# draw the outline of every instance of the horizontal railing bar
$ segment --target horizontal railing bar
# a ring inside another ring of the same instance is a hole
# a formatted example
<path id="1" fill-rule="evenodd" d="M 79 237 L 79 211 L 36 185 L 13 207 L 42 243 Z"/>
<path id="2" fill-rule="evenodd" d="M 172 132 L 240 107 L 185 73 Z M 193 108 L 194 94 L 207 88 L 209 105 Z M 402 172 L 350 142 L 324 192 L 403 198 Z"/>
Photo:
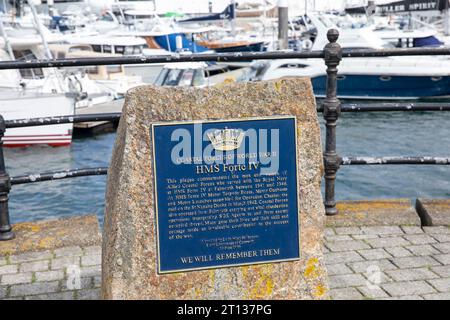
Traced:
<path id="1" fill-rule="evenodd" d="M 53 125 L 71 123 L 91 122 L 114 121 L 119 121 L 122 113 L 106 113 L 104 114 L 94 114 L 78 115 L 74 115 L 54 117 L 47 117 L 27 119 L 9 120 L 4 121 L 7 129 L 25 127 L 29 127 L 47 125 Z"/>
<path id="2" fill-rule="evenodd" d="M 450 158 L 436 157 L 344 157 L 342 160 L 342 165 L 450 165 Z"/>
<path id="3" fill-rule="evenodd" d="M 425 103 L 422 102 L 418 103 L 372 103 L 344 104 L 340 107 L 342 112 L 384 112 L 407 111 L 450 111 L 450 103 Z"/>
<path id="4" fill-rule="evenodd" d="M 12 128 L 29 127 L 47 125 L 53 125 L 71 123 L 90 122 L 113 121 L 119 121 L 122 114 L 118 112 L 116 113 L 94 114 L 61 116 L 57 117 L 47 117 L 27 119 L 5 120 L 6 128 Z M 381 103 L 377 104 L 343 104 L 341 107 L 342 112 L 372 112 L 381 111 L 385 112 L 392 111 L 450 111 L 450 103 Z M 317 112 L 323 112 L 323 107 L 319 107 Z"/>
<path id="5" fill-rule="evenodd" d="M 187 62 L 201 62 L 205 61 L 226 62 L 237 62 L 257 60 L 290 59 L 309 59 L 307 58 L 319 59 L 324 58 L 324 51 L 299 52 L 289 51 L 279 51 L 277 52 L 249 52 L 227 53 L 197 54 L 178 54 L 162 56 L 133 56 L 102 58 L 94 58 L 62 59 L 46 60 L 6 61 L 0 62 L 0 70 L 11 69 L 19 69 L 40 68 L 63 67 L 94 66 L 99 65 L 115 65 L 164 63 Z M 450 55 L 450 48 L 401 48 L 399 49 L 351 49 L 343 50 L 343 57 L 375 57 L 398 56 L 415 56 L 438 55 Z"/>
<path id="6" fill-rule="evenodd" d="M 96 168 L 80 169 L 52 172 L 36 174 L 14 177 L 11 178 L 11 185 L 19 185 L 33 183 L 48 181 L 67 179 L 71 178 L 92 176 L 107 175 L 108 169 L 106 166 L 101 168 Z"/>
<path id="7" fill-rule="evenodd" d="M 434 56 L 439 55 L 450 55 L 450 48 L 395 48 L 393 49 L 344 49 L 342 54 L 344 58 L 355 57 L 376 57 L 399 56 L 425 56 L 430 55 Z"/>
<path id="8" fill-rule="evenodd" d="M 450 165 L 450 158 L 430 157 L 346 157 L 342 159 L 342 165 Z M 103 167 L 101 168 L 75 169 L 75 170 L 58 171 L 45 173 L 25 175 L 11 178 L 11 185 L 17 185 L 41 182 L 48 181 L 90 176 L 107 175 L 108 171 L 108 167 Z"/>
<path id="9" fill-rule="evenodd" d="M 280 51 L 276 52 L 249 52 L 227 53 L 201 54 L 178 54 L 163 56 L 134 56 L 103 58 L 102 59 L 96 58 L 61 59 L 47 60 L 8 61 L 0 62 L 0 69 L 17 69 L 40 68 L 63 67 L 94 66 L 101 65 L 110 65 L 147 64 L 151 64 L 185 62 L 202 62 L 206 61 L 217 62 L 239 62 L 257 60 L 290 59 L 301 58 L 301 59 L 314 58 L 324 58 L 324 51 L 299 52 Z"/>

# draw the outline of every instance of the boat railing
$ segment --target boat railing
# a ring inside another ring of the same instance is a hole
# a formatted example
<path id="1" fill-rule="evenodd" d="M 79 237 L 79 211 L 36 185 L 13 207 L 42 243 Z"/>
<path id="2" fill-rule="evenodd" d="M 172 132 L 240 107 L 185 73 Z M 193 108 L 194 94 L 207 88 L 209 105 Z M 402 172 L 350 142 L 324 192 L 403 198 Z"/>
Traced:
<path id="1" fill-rule="evenodd" d="M 331 29 L 327 34 L 329 42 L 322 51 L 302 52 L 273 52 L 201 54 L 137 57 L 88 58 L 53 60 L 8 61 L 0 62 L 0 70 L 13 69 L 71 67 L 105 65 L 166 63 L 179 62 L 201 62 L 205 61 L 228 62 L 280 59 L 323 59 L 327 67 L 327 82 L 326 97 L 318 108 L 318 112 L 322 113 L 325 120 L 325 146 L 323 155 L 325 171 L 325 190 L 324 201 L 327 215 L 335 215 L 339 212 L 336 207 L 335 190 L 336 175 L 341 166 L 360 165 L 372 166 L 397 165 L 450 165 L 450 157 L 410 157 L 406 156 L 392 157 L 341 157 L 337 151 L 337 142 L 336 129 L 341 113 L 354 112 L 381 112 L 450 111 L 450 103 L 388 103 L 342 104 L 337 96 L 338 66 L 343 58 L 354 57 L 420 56 L 450 56 L 450 48 L 416 48 L 394 49 L 369 49 L 343 50 L 337 42 L 339 35 L 337 30 Z M 9 193 L 14 185 L 37 183 L 39 182 L 107 174 L 108 168 L 91 168 L 34 174 L 15 177 L 10 177 L 6 170 L 3 149 L 3 138 L 6 130 L 14 128 L 85 122 L 120 121 L 121 113 L 109 114 L 71 115 L 66 116 L 31 119 L 5 120 L 0 114 L 0 241 L 12 240 L 15 236 L 10 221 L 8 205 Z"/>

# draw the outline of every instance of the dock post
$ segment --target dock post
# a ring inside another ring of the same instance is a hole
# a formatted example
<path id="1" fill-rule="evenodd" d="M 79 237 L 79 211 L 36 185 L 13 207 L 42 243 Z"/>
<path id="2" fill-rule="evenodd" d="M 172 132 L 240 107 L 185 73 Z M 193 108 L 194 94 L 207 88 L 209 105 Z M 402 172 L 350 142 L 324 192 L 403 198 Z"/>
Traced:
<path id="1" fill-rule="evenodd" d="M 288 5 L 288 1 L 286 0 L 279 0 L 278 3 L 278 46 L 280 50 L 285 50 L 289 48 L 289 41 L 288 37 L 289 29 L 289 24 Z"/>
<path id="2" fill-rule="evenodd" d="M 324 115 L 326 122 L 326 137 L 324 157 L 325 175 L 325 203 L 326 215 L 332 216 L 338 214 L 335 197 L 335 185 L 336 175 L 342 163 L 342 158 L 337 154 L 336 147 L 336 130 L 337 122 L 341 112 L 341 104 L 337 96 L 337 75 L 338 71 L 337 67 L 342 59 L 342 48 L 337 42 L 339 35 L 338 29 L 330 29 L 327 34 L 329 42 L 324 49 L 324 59 L 327 66 L 327 77 L 326 98 L 323 103 Z"/>
<path id="3" fill-rule="evenodd" d="M 6 130 L 6 126 L 4 118 L 0 114 L 0 241 L 6 241 L 14 239 L 15 235 L 13 231 L 10 223 L 8 203 L 9 197 L 9 193 L 11 189 L 11 181 L 10 177 L 6 171 L 3 150 L 3 138 Z"/>

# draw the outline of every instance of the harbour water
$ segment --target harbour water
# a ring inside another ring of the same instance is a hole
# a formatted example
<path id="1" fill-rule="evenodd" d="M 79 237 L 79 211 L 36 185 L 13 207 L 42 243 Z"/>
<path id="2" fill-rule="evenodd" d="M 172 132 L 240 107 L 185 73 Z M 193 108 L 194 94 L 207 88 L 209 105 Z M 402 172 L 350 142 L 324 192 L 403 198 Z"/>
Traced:
<path id="1" fill-rule="evenodd" d="M 450 138 L 450 113 L 440 112 L 422 112 L 418 113 L 397 112 L 393 113 L 373 113 L 343 114 L 338 127 L 338 151 L 343 156 L 449 156 Z M 341 200 L 392 198 L 404 197 L 414 199 L 419 197 L 450 198 L 450 168 L 446 166 L 354 166 L 342 168 L 338 174 L 336 197 Z M 106 177 L 100 176 L 39 183 L 13 187 L 10 197 L 10 214 L 13 223 L 95 213 L 102 223 Z M 72 146 L 63 148 L 35 147 L 20 149 L 6 149 L 5 155 L 9 174 L 13 176 L 57 170 L 64 170 L 78 168 L 89 168 L 108 165 L 114 144 L 115 134 L 109 133 L 91 137 L 75 138 Z"/>

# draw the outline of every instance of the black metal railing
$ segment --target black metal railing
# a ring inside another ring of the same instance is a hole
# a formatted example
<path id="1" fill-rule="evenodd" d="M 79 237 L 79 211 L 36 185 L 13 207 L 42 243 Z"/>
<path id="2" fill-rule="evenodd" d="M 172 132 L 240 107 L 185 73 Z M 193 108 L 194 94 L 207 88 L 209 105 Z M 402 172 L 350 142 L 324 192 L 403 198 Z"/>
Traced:
<path id="1" fill-rule="evenodd" d="M 342 104 L 337 97 L 337 84 L 338 66 L 343 58 L 354 57 L 418 56 L 443 55 L 450 55 L 450 48 L 418 48 L 379 50 L 373 49 L 349 50 L 343 50 L 337 42 L 339 35 L 338 31 L 331 29 L 327 34 L 329 42 L 322 51 L 306 52 L 272 52 L 205 54 L 178 55 L 146 57 L 92 58 L 34 61 L 10 61 L 0 62 L 0 70 L 15 69 L 91 66 L 102 65 L 162 63 L 211 61 L 222 62 L 232 62 L 256 60 L 283 59 L 301 58 L 306 59 L 323 59 L 327 67 L 327 84 L 326 97 L 318 109 L 324 116 L 326 128 L 326 137 L 324 154 L 325 176 L 325 197 L 324 201 L 327 215 L 333 215 L 337 214 L 335 195 L 335 182 L 337 173 L 342 165 L 450 165 L 450 158 L 426 157 L 341 157 L 336 150 L 336 129 L 341 112 L 357 112 L 426 111 L 450 111 L 450 103 L 388 103 L 366 104 Z M 14 177 L 10 177 L 6 171 L 3 150 L 3 137 L 7 129 L 25 127 L 71 123 L 106 121 L 119 121 L 121 113 L 111 113 L 109 114 L 73 115 L 58 117 L 48 117 L 33 119 L 9 120 L 5 121 L 0 114 L 0 241 L 13 239 L 14 235 L 10 222 L 8 207 L 8 200 L 11 187 L 16 185 L 72 178 L 107 174 L 108 168 L 93 168 L 44 173 Z"/>

